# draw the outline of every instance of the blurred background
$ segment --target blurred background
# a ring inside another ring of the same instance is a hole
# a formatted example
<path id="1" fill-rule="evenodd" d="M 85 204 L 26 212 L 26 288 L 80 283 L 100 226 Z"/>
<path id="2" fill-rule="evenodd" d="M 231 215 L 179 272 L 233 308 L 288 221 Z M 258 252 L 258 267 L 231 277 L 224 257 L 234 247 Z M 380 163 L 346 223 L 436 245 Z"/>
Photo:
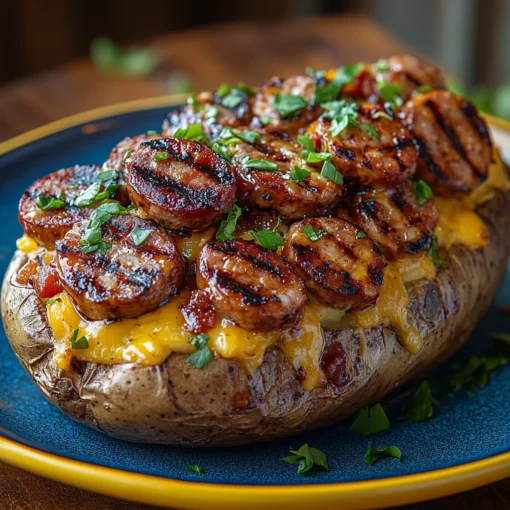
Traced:
<path id="1" fill-rule="evenodd" d="M 144 3 L 139 0 L 0 0 L 0 92 L 8 92 L 9 101 L 0 102 L 0 108 L 13 109 L 21 95 L 29 96 L 35 108 L 51 110 L 52 102 L 59 98 L 63 105 L 57 103 L 55 117 L 122 100 L 217 87 L 219 81 L 242 80 L 256 86 L 275 73 L 283 75 L 302 71 L 303 61 L 314 67 L 338 66 L 351 60 L 372 59 L 379 48 L 381 56 L 396 49 L 417 53 L 439 64 L 449 73 L 453 87 L 471 97 L 480 108 L 510 120 L 510 29 L 510 0 L 268 0 L 202 3 L 190 1 L 152 0 Z M 45 105 L 35 106 L 39 98 L 30 87 L 42 84 L 46 87 Z M 20 124 L 16 131 L 32 126 Z M 67 92 L 73 87 L 72 98 Z"/>

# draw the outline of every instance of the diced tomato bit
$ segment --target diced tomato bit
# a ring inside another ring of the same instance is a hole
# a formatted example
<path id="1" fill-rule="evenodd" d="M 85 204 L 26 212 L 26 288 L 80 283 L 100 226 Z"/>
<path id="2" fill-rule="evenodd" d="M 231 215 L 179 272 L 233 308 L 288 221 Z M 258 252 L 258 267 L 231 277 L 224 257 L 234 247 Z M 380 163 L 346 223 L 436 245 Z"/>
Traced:
<path id="1" fill-rule="evenodd" d="M 56 269 L 51 263 L 42 268 L 33 280 L 34 288 L 39 298 L 50 298 L 61 292 L 63 290 L 59 275 Z"/>
<path id="2" fill-rule="evenodd" d="M 315 133 L 314 133 L 310 135 L 310 137 L 313 142 L 315 146 L 315 151 L 317 152 L 321 152 L 322 150 L 322 141 L 320 136 Z"/>

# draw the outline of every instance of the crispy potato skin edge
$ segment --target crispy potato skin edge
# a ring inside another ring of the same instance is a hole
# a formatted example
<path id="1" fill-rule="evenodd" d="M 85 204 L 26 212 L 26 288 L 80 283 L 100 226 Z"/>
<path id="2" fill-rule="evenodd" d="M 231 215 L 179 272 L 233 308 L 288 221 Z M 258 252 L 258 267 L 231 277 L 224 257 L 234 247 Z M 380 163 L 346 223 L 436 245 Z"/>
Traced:
<path id="1" fill-rule="evenodd" d="M 172 354 L 162 365 L 143 367 L 131 364 L 111 365 L 76 362 L 74 372 L 65 372 L 57 368 L 52 359 L 53 340 L 44 309 L 33 290 L 16 286 L 10 279 L 26 261 L 26 255 L 16 252 L 7 271 L 2 288 L 2 315 L 5 329 L 13 350 L 28 373 L 47 399 L 71 417 L 116 438 L 131 441 L 196 447 L 237 445 L 269 440 L 332 424 L 377 401 L 399 385 L 422 376 L 459 349 L 487 310 L 505 273 L 510 247 L 510 215 L 502 214 L 510 209 L 510 192 L 497 192 L 494 198 L 479 208 L 478 212 L 490 230 L 491 242 L 485 249 L 473 251 L 457 246 L 448 256 L 449 268 L 440 271 L 433 281 L 420 281 L 409 285 L 410 298 L 409 317 L 424 337 L 425 345 L 420 353 L 413 355 L 401 347 L 391 329 L 380 327 L 369 330 L 334 330 L 327 333 L 326 350 L 337 363 L 336 379 L 325 387 L 308 392 L 304 391 L 291 365 L 278 348 L 269 349 L 262 365 L 251 378 L 241 363 L 234 360 L 219 359 L 199 370 L 185 363 L 186 355 Z"/>

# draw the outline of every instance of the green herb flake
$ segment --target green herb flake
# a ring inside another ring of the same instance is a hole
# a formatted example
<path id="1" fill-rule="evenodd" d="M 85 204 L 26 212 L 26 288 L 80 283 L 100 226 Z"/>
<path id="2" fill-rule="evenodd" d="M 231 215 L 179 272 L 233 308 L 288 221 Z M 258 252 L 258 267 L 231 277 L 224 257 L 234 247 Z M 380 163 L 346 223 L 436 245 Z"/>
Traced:
<path id="1" fill-rule="evenodd" d="M 235 204 L 230 210 L 226 218 L 222 220 L 216 234 L 216 239 L 219 241 L 224 241 L 228 239 L 232 239 L 234 233 L 236 228 L 237 222 L 240 217 L 242 213 L 241 207 Z"/>
<path id="2" fill-rule="evenodd" d="M 189 125 L 185 128 L 181 128 L 177 129 L 173 136 L 177 139 L 184 139 L 198 142 L 203 144 L 209 147 L 211 145 L 204 133 L 202 124 L 198 123 Z"/>
<path id="3" fill-rule="evenodd" d="M 294 165 L 293 170 L 293 171 L 289 173 L 289 179 L 293 182 L 297 184 L 299 184 L 305 182 L 307 178 L 311 175 L 311 172 L 297 165 Z"/>
<path id="4" fill-rule="evenodd" d="M 384 101 L 392 107 L 398 107 L 402 106 L 403 102 L 402 98 L 400 97 L 401 89 L 401 85 L 398 83 L 387 83 L 383 78 L 382 80 L 378 80 L 377 85 L 379 93 Z"/>
<path id="5" fill-rule="evenodd" d="M 291 455 L 282 458 L 281 460 L 289 464 L 297 464 L 297 473 L 302 474 L 306 473 L 315 468 L 321 469 L 329 472 L 326 455 L 321 451 L 306 444 L 305 444 L 297 450 L 290 449 Z"/>
<path id="6" fill-rule="evenodd" d="M 429 85 L 423 84 L 416 88 L 415 92 L 418 93 L 426 93 L 431 91 L 435 89 L 433 87 Z"/>
<path id="7" fill-rule="evenodd" d="M 126 161 L 134 152 L 134 150 L 128 150 L 125 154 L 123 160 L 124 161 Z"/>
<path id="8" fill-rule="evenodd" d="M 100 190 L 101 186 L 101 182 L 96 182 L 90 186 L 74 199 L 73 204 L 78 207 L 83 207 L 90 206 L 94 201 Z"/>
<path id="9" fill-rule="evenodd" d="M 196 352 L 187 357 L 186 362 L 191 365 L 198 369 L 200 369 L 207 364 L 213 361 L 214 357 L 212 352 L 207 345 L 208 339 L 209 341 L 209 336 L 203 333 L 202 333 L 194 337 L 190 337 L 188 341 L 196 348 Z"/>
<path id="10" fill-rule="evenodd" d="M 47 306 L 51 306 L 62 300 L 59 298 L 54 297 L 48 300 L 50 301 L 47 302 Z"/>
<path id="11" fill-rule="evenodd" d="M 390 69 L 387 60 L 380 58 L 375 64 L 375 70 L 380 73 L 388 71 Z"/>
<path id="12" fill-rule="evenodd" d="M 89 346 L 87 338 L 84 336 L 78 338 L 79 329 L 75 329 L 72 334 L 70 340 L 71 348 L 74 349 L 87 349 Z"/>
<path id="13" fill-rule="evenodd" d="M 428 254 L 432 260 L 435 266 L 441 268 L 447 268 L 448 264 L 446 260 L 442 259 L 439 254 L 439 247 L 437 238 L 434 234 L 431 238 L 430 244 L 428 250 Z"/>
<path id="14" fill-rule="evenodd" d="M 434 411 L 434 405 L 438 405 L 438 401 L 433 397 L 430 385 L 427 381 L 423 381 L 403 407 L 399 416 L 399 420 L 410 420 L 414 422 L 424 421 L 433 417 Z"/>
<path id="15" fill-rule="evenodd" d="M 214 106 L 210 106 L 212 107 L 209 107 L 204 116 L 206 120 L 209 124 L 216 122 L 219 111 L 218 107 Z"/>
<path id="16" fill-rule="evenodd" d="M 276 252 L 278 248 L 283 246 L 284 242 L 282 236 L 276 231 L 280 224 L 280 217 L 277 223 L 273 229 L 269 230 L 255 231 L 251 231 L 251 233 L 258 243 L 263 247 L 272 251 Z"/>
<path id="17" fill-rule="evenodd" d="M 161 152 L 157 152 L 159 153 L 154 154 L 153 158 L 155 161 L 159 161 L 166 160 L 169 158 L 169 153 L 165 151 Z"/>
<path id="18" fill-rule="evenodd" d="M 332 181 L 333 183 L 341 185 L 343 184 L 343 175 L 337 171 L 335 167 L 330 161 L 325 161 L 321 170 L 321 175 Z"/>
<path id="19" fill-rule="evenodd" d="M 205 472 L 200 466 L 196 465 L 190 465 L 186 466 L 187 469 L 190 473 L 195 474 L 200 476 L 205 474 Z"/>
<path id="20" fill-rule="evenodd" d="M 269 171 L 275 171 L 279 170 L 279 166 L 273 162 L 261 159 L 252 159 L 247 156 L 245 156 L 241 161 L 244 168 L 251 168 L 256 170 Z"/>
<path id="21" fill-rule="evenodd" d="M 118 172 L 113 169 L 109 169 L 111 170 L 106 170 L 98 173 L 98 182 L 103 183 L 109 180 L 116 180 L 118 177 Z"/>
<path id="22" fill-rule="evenodd" d="M 49 196 L 39 195 L 35 201 L 36 206 L 41 210 L 45 211 L 50 210 L 65 208 L 65 204 L 64 200 Z"/>
<path id="23" fill-rule="evenodd" d="M 238 83 L 235 88 L 240 91 L 244 93 L 248 98 L 254 97 L 255 93 L 253 89 L 245 84 L 244 82 L 238 82 Z"/>
<path id="24" fill-rule="evenodd" d="M 361 128 L 367 132 L 373 137 L 380 141 L 380 136 L 374 126 L 367 124 L 363 124 L 362 123 Z"/>
<path id="25" fill-rule="evenodd" d="M 327 119 L 332 119 L 329 130 L 335 137 L 342 133 L 349 125 L 359 128 L 360 127 L 358 119 L 358 106 L 353 103 L 347 103 L 343 100 L 338 101 L 332 101 L 321 104 L 325 110 L 323 117 Z"/>
<path id="26" fill-rule="evenodd" d="M 414 182 L 413 187 L 414 185 L 414 190 L 418 205 L 421 206 L 426 205 L 424 204 L 434 196 L 432 190 L 426 182 L 422 180 L 417 180 L 419 181 Z"/>
<path id="27" fill-rule="evenodd" d="M 317 241 L 322 237 L 328 233 L 324 230 L 320 229 L 317 231 L 315 231 L 312 225 L 307 225 L 303 227 L 303 231 L 308 238 L 313 242 Z"/>
<path id="28" fill-rule="evenodd" d="M 247 143 L 254 143 L 261 136 L 259 132 L 251 130 L 246 130 L 244 131 L 238 131 L 237 133 L 237 137 L 241 139 L 243 141 Z"/>
<path id="29" fill-rule="evenodd" d="M 221 103 L 224 107 L 229 109 L 233 109 L 240 105 L 246 98 L 246 94 L 241 90 L 235 87 L 234 87 L 222 98 Z"/>
<path id="30" fill-rule="evenodd" d="M 217 142 L 214 142 L 212 146 L 212 150 L 218 154 L 231 164 L 232 161 L 228 148 L 220 143 L 216 141 Z"/>
<path id="31" fill-rule="evenodd" d="M 187 103 L 191 108 L 194 113 L 196 113 L 204 109 L 205 105 L 197 99 L 195 95 L 191 95 L 189 96 L 188 96 L 186 101 Z"/>
<path id="32" fill-rule="evenodd" d="M 260 116 L 259 119 L 260 123 L 264 126 L 268 126 L 273 120 L 271 117 L 267 116 Z"/>
<path id="33" fill-rule="evenodd" d="M 307 135 L 298 135 L 297 139 L 299 143 L 305 147 L 302 151 L 301 149 L 300 154 L 307 163 L 317 163 L 331 160 L 332 155 L 327 152 L 316 152 L 315 144 L 311 138 Z"/>
<path id="34" fill-rule="evenodd" d="M 284 119 L 296 116 L 305 108 L 308 106 L 307 101 L 302 97 L 298 95 L 284 94 L 279 93 L 275 95 L 273 106 L 273 109 L 279 114 L 282 119 Z"/>
<path id="35" fill-rule="evenodd" d="M 141 229 L 137 226 L 135 226 L 130 233 L 129 236 L 132 240 L 135 245 L 138 246 L 145 242 L 150 235 L 153 231 L 152 229 Z"/>
<path id="36" fill-rule="evenodd" d="M 356 238 L 358 239 L 367 238 L 367 234 L 363 231 L 359 229 L 358 229 L 356 233 Z"/>
<path id="37" fill-rule="evenodd" d="M 298 142 L 306 148 L 304 149 L 310 150 L 308 151 L 315 152 L 316 150 L 315 144 L 314 142 L 309 135 L 298 135 L 297 138 Z"/>
<path id="38" fill-rule="evenodd" d="M 230 88 L 227 83 L 222 83 L 218 88 L 216 92 L 216 96 L 221 99 L 227 95 L 230 91 Z"/>
<path id="39" fill-rule="evenodd" d="M 342 86 L 348 83 L 358 76 L 358 74 L 363 70 L 363 65 L 359 63 L 351 63 L 337 69 L 337 71 L 334 80 L 337 83 L 341 84 Z"/>
<path id="40" fill-rule="evenodd" d="M 364 435 L 371 435 L 390 428 L 390 423 L 381 404 L 379 403 L 375 405 L 376 406 L 363 408 L 359 413 L 357 417 L 352 424 L 350 428 L 351 431 Z"/>
<path id="41" fill-rule="evenodd" d="M 365 462 L 371 466 L 375 464 L 379 460 L 385 457 L 396 458 L 401 460 L 402 455 L 400 449 L 395 446 L 373 448 L 369 442 L 368 444 L 368 448 L 366 453 L 364 457 Z"/>
<path id="42" fill-rule="evenodd" d="M 149 130 L 145 133 L 150 136 L 159 135 L 158 131 L 154 130 Z"/>

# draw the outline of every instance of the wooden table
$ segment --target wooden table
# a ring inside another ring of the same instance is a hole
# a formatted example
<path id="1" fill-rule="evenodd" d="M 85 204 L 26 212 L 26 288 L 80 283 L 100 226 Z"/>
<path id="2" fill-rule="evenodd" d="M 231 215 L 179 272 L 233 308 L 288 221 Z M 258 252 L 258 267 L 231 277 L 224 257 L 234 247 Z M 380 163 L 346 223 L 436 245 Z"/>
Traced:
<path id="1" fill-rule="evenodd" d="M 309 65 L 319 68 L 334 67 L 355 60 L 372 60 L 408 49 L 379 27 L 365 18 L 357 16 L 334 17 L 296 20 L 282 25 L 243 23 L 197 29 L 152 40 L 164 55 L 162 63 L 152 77 L 144 79 L 129 79 L 103 75 L 87 60 L 73 62 L 61 68 L 15 83 L 0 87 L 0 139 L 8 138 L 60 118 L 92 108 L 128 100 L 167 94 L 172 91 L 168 88 L 169 75 L 176 70 L 189 74 L 195 90 L 214 89 L 222 82 L 235 83 L 240 80 L 253 85 L 260 84 L 273 74 L 286 75 L 302 72 Z M 141 510 L 149 507 L 97 495 L 66 486 L 0 463 L 0 505 L 2 509 L 62 510 L 67 509 L 118 509 Z M 412 510 L 437 509 L 506 509 L 510 507 L 510 481 L 506 480 L 490 486 L 441 500 L 412 506 Z"/>

